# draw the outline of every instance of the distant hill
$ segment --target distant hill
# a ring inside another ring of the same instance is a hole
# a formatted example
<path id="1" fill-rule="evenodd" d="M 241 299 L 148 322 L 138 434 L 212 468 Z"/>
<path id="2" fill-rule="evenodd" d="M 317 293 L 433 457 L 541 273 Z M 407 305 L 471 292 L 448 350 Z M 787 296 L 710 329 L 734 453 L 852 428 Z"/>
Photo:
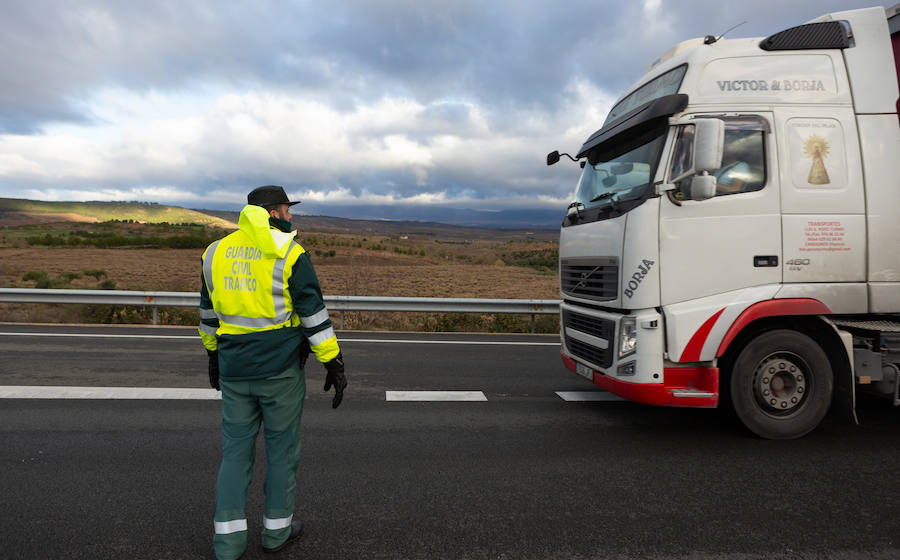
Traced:
<path id="1" fill-rule="evenodd" d="M 342 233 L 360 235 L 382 235 L 399 237 L 405 235 L 432 237 L 443 239 L 471 239 L 516 240 L 526 238 L 544 241 L 556 241 L 559 235 L 558 230 L 541 229 L 537 228 L 527 229 L 506 229 L 502 230 L 451 225 L 445 223 L 396 220 L 364 220 L 325 216 L 298 215 L 295 211 L 292 221 L 293 226 L 301 231 L 331 233 Z M 233 212 L 209 210 L 196 210 L 235 223 L 239 217 L 239 212 Z"/>
<path id="2" fill-rule="evenodd" d="M 293 209 L 295 226 L 305 231 L 311 231 L 398 236 L 410 234 L 448 238 L 473 239 L 516 239 L 527 238 L 550 240 L 558 238 L 559 212 L 552 210 L 514 210 L 492 211 L 432 207 L 388 206 L 382 205 L 337 207 L 304 204 Z M 188 223 L 203 224 L 226 229 L 237 229 L 239 212 L 195 209 L 141 202 L 58 202 L 0 198 L 0 225 L 12 226 L 54 222 L 103 222 L 113 220 L 131 220 L 141 223 Z"/>
<path id="3" fill-rule="evenodd" d="M 103 202 L 99 201 L 75 202 L 38 201 L 21 199 L 0 198 L 0 225 L 21 225 L 33 223 L 60 222 L 101 222 L 113 220 L 131 220 L 142 223 L 192 223 L 232 229 L 237 228 L 236 224 L 224 219 L 204 213 L 175 206 L 136 202 Z"/>
<path id="4" fill-rule="evenodd" d="M 294 209 L 294 213 L 304 213 L 310 215 L 330 216 L 361 220 L 388 220 L 433 222 L 458 226 L 494 229 L 552 229 L 558 231 L 566 208 L 552 209 L 539 208 L 529 209 L 509 209 L 496 211 L 426 205 L 328 205 L 312 203 L 304 203 Z"/>

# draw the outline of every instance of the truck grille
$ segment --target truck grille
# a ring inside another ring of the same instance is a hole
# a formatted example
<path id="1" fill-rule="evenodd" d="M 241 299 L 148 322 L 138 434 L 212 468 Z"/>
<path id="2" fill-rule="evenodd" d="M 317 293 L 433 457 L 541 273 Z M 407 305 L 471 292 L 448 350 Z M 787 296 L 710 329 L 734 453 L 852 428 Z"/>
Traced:
<path id="1" fill-rule="evenodd" d="M 600 301 L 608 301 L 617 298 L 618 278 L 618 257 L 602 257 L 591 259 L 561 259 L 560 266 L 560 289 L 565 294 Z"/>
<path id="2" fill-rule="evenodd" d="M 567 310 L 563 310 L 564 335 L 566 348 L 576 357 L 603 368 L 609 368 L 612 364 L 615 345 L 615 322 L 577 313 Z M 606 349 L 599 348 L 565 334 L 568 328 L 605 340 L 609 343 Z"/>

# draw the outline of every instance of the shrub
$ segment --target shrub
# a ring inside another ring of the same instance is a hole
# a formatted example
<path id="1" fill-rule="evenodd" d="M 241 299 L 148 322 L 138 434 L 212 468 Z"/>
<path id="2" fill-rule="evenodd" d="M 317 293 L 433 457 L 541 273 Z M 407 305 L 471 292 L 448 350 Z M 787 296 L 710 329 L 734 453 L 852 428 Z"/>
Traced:
<path id="1" fill-rule="evenodd" d="M 25 273 L 22 278 L 23 281 L 48 282 L 48 276 L 46 272 L 42 270 L 32 270 Z"/>
<path id="2" fill-rule="evenodd" d="M 58 237 L 48 233 L 41 236 L 34 236 L 26 238 L 26 242 L 30 245 L 35 246 L 57 246 L 66 245 L 67 243 L 66 239 L 62 236 L 58 236 Z"/>
<path id="3" fill-rule="evenodd" d="M 82 271 L 84 275 L 93 277 L 99 282 L 101 277 L 107 277 L 108 273 L 102 269 L 86 269 Z"/>

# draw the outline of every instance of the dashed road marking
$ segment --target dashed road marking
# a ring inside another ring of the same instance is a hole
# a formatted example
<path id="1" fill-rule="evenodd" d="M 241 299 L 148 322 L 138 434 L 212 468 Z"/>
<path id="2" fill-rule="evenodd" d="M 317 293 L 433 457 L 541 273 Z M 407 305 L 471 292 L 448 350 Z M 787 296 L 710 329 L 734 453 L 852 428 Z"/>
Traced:
<path id="1" fill-rule="evenodd" d="M 603 391 L 562 391 L 556 393 L 559 397 L 568 402 L 585 402 L 608 401 L 624 401 L 625 399 L 611 393 Z"/>
<path id="2" fill-rule="evenodd" d="M 0 386 L 0 398 L 5 399 L 129 399 L 178 400 L 213 400 L 221 398 L 221 393 L 213 389 L 183 388 L 106 387 L 75 387 L 53 386 Z"/>
<path id="3" fill-rule="evenodd" d="M 477 402 L 488 401 L 483 392 L 479 391 L 385 391 L 385 397 L 386 401 L 408 401 L 425 402 L 429 401 L 450 402 L 458 402 L 462 401 L 469 402 Z"/>
<path id="4" fill-rule="evenodd" d="M 146 400 L 216 400 L 221 398 L 221 392 L 212 389 L 196 388 L 103 387 L 50 386 L 0 386 L 0 399 L 86 399 L 109 400 L 123 399 Z M 483 391 L 385 391 L 385 400 L 392 402 L 483 402 L 488 401 Z M 554 393 L 566 402 L 580 402 L 623 401 L 622 397 L 603 391 L 562 391 Z"/>

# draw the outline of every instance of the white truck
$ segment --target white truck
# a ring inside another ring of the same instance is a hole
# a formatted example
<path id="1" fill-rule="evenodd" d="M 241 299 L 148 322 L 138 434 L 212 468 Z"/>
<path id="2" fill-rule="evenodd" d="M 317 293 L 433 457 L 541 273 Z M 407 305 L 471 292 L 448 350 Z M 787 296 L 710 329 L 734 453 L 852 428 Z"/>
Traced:
<path id="1" fill-rule="evenodd" d="M 560 232 L 561 354 L 566 367 L 602 388 L 630 400 L 655 405 L 698 407 L 731 406 L 742 423 L 759 436 L 775 439 L 797 438 L 815 429 L 832 405 L 855 420 L 856 391 L 869 390 L 900 405 L 900 121 L 898 117 L 898 61 L 900 53 L 898 6 L 836 12 L 761 39 L 694 39 L 677 45 L 654 62 L 643 77 L 614 104 L 602 128 L 587 139 L 572 159 L 583 168 Z M 558 162 L 561 154 L 552 151 L 547 165 Z"/>

